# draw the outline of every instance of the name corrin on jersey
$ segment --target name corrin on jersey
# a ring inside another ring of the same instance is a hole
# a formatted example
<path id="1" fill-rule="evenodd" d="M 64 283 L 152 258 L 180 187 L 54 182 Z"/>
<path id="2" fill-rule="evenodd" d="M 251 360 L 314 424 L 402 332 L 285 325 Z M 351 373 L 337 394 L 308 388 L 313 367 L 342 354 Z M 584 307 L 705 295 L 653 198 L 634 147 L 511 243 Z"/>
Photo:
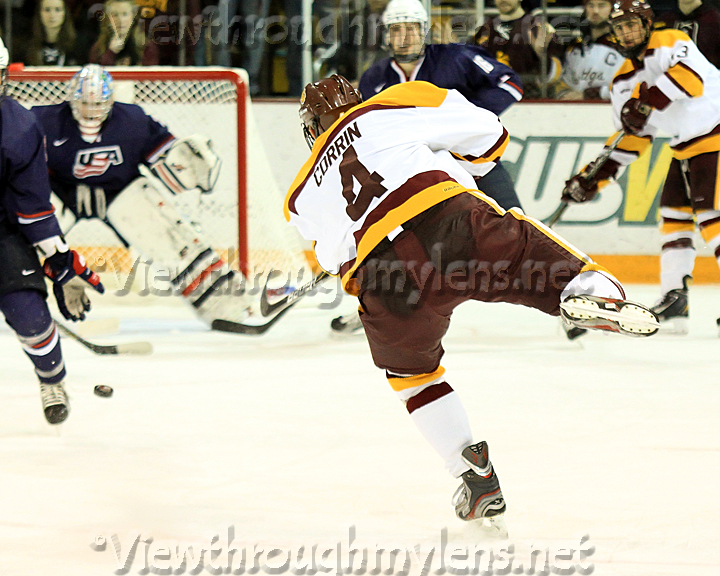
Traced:
<path id="1" fill-rule="evenodd" d="M 337 138 L 328 148 L 316 167 L 313 173 L 316 185 L 320 186 L 323 177 L 332 164 L 338 157 L 342 157 L 343 152 L 351 145 L 355 138 L 360 138 L 361 134 L 357 126 L 357 122 L 355 122 L 343 130 Z"/>
<path id="2" fill-rule="evenodd" d="M 73 166 L 73 176 L 80 179 L 104 174 L 111 165 L 119 165 L 123 163 L 123 157 L 121 149 L 118 145 L 86 149 L 78 151 L 76 155 L 75 162 Z"/>

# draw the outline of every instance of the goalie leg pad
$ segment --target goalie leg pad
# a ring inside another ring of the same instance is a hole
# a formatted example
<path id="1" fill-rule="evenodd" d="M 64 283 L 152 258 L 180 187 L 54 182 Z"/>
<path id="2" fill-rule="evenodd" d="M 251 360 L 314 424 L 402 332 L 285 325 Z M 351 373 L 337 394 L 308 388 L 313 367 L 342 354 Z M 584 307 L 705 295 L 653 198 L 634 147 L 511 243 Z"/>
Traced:
<path id="1" fill-rule="evenodd" d="M 190 303 L 199 317 L 209 324 L 216 319 L 239 321 L 247 318 L 250 297 L 245 296 L 244 278 L 239 272 L 231 271 L 226 263 L 214 251 L 200 229 L 189 223 L 167 196 L 155 188 L 149 178 L 139 177 L 120 193 L 108 209 L 108 220 L 131 246 L 156 264 L 169 269 L 173 289 Z"/>

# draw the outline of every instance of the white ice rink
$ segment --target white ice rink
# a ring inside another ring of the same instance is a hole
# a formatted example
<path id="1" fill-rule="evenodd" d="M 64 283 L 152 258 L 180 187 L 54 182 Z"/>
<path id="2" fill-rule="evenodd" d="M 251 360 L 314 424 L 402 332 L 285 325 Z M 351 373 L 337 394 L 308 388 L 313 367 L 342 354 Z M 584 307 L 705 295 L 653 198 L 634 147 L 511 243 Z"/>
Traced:
<path id="1" fill-rule="evenodd" d="M 337 310 L 295 309 L 263 338 L 211 333 L 181 305 L 161 298 L 148 305 L 140 297 L 96 299 L 95 318 L 120 317 L 120 333 L 91 337 L 100 344 L 148 339 L 156 351 L 149 357 L 98 357 L 69 339 L 63 340 L 73 410 L 61 428 L 44 423 L 36 379 L 13 334 L 4 324 L 0 329 L 0 575 L 107 576 L 117 573 L 219 574 L 224 558 L 196 567 L 191 557 L 179 566 L 177 547 L 206 543 L 215 535 L 249 551 L 249 573 L 302 573 L 296 553 L 304 544 L 305 560 L 315 544 L 316 570 L 337 574 L 337 554 L 346 565 L 351 547 L 370 550 L 365 573 L 374 573 L 375 547 L 411 549 L 421 561 L 434 548 L 429 574 L 471 574 L 478 556 L 480 573 L 564 573 L 637 576 L 720 575 L 720 364 L 715 319 L 720 313 L 720 287 L 695 286 L 691 293 L 691 335 L 637 339 L 590 334 L 578 342 L 567 342 L 556 319 L 519 307 L 470 303 L 458 308 L 445 343 L 447 378 L 465 402 L 476 438 L 487 440 L 507 503 L 508 542 L 488 540 L 473 526 L 457 521 L 449 501 L 459 482 L 446 475 L 441 461 L 422 439 L 379 370 L 374 368 L 363 335 L 339 339 L 330 335 L 329 319 L 354 307 L 347 297 Z M 629 286 L 629 298 L 653 303 L 658 287 Z M 412 573 L 420 571 L 412 553 L 402 552 L 392 574 L 400 574 L 407 555 Z M 99 382 L 116 388 L 113 398 L 99 398 L 91 391 Z M 585 535 L 584 550 L 593 554 L 581 560 L 578 546 Z M 383 570 L 389 570 L 390 553 L 381 556 Z M 531 572 L 529 558 L 542 558 Z M 353 568 L 362 574 L 357 554 Z"/>

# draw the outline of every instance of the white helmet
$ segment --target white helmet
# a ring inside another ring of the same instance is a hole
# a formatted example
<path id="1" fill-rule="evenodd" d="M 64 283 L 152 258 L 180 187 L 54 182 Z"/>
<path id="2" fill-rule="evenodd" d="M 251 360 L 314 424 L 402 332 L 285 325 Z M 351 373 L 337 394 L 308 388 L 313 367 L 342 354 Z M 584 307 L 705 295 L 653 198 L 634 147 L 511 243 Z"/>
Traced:
<path id="1" fill-rule="evenodd" d="M 418 51 L 412 53 L 402 54 L 396 54 L 386 37 L 386 43 L 392 54 L 394 59 L 398 62 L 407 63 L 413 62 L 420 58 L 424 51 L 424 46 L 425 40 L 428 30 L 428 15 L 422 3 L 418 0 L 391 0 L 388 4 L 382 16 L 382 21 L 387 31 L 393 24 L 406 23 L 418 23 L 420 26 L 420 34 L 422 41 Z"/>
<path id="2" fill-rule="evenodd" d="M 391 0 L 388 4 L 382 16 L 382 23 L 387 27 L 395 23 L 410 22 L 416 22 L 421 24 L 421 32 L 424 37 L 428 29 L 428 15 L 422 3 L 418 0 Z"/>
<path id="3" fill-rule="evenodd" d="M 109 73 L 101 66 L 97 64 L 88 64 L 73 76 L 70 87 L 70 104 L 74 118 L 78 122 L 83 138 L 90 142 L 94 141 L 103 123 L 110 113 L 114 101 L 113 92 L 113 80 Z"/>
<path id="4" fill-rule="evenodd" d="M 7 76 L 7 68 L 9 64 L 9 53 L 2 40 L 0 37 L 0 94 L 3 94 L 5 90 L 5 84 Z"/>

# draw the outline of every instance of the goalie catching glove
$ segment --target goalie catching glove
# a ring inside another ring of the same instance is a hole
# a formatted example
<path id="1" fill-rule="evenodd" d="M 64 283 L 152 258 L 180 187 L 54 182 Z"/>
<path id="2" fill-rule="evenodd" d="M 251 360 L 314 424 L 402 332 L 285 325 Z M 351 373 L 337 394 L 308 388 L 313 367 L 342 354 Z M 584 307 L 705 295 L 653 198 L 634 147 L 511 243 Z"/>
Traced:
<path id="1" fill-rule="evenodd" d="M 212 191 L 218 179 L 221 165 L 221 160 L 213 150 L 211 140 L 198 134 L 178 140 L 174 143 L 166 155 L 151 166 L 152 171 L 174 195 L 184 191 L 199 188 L 204 194 Z"/>
<path id="2" fill-rule="evenodd" d="M 86 283 L 102 294 L 105 290 L 98 275 L 87 266 L 83 257 L 74 250 L 68 250 L 64 252 L 57 251 L 44 261 L 44 273 L 53 283 L 53 292 L 57 302 L 59 310 L 65 319 L 74 321 L 85 320 L 85 314 L 91 307 L 89 298 L 85 293 Z"/>
<path id="3" fill-rule="evenodd" d="M 604 186 L 610 178 L 615 176 L 619 167 L 619 163 L 609 158 L 591 178 L 587 176 L 594 169 L 595 161 L 588 164 L 582 172 L 574 176 L 567 181 L 562 193 L 561 201 L 568 203 L 583 203 L 592 200 L 597 194 L 600 188 Z"/>

